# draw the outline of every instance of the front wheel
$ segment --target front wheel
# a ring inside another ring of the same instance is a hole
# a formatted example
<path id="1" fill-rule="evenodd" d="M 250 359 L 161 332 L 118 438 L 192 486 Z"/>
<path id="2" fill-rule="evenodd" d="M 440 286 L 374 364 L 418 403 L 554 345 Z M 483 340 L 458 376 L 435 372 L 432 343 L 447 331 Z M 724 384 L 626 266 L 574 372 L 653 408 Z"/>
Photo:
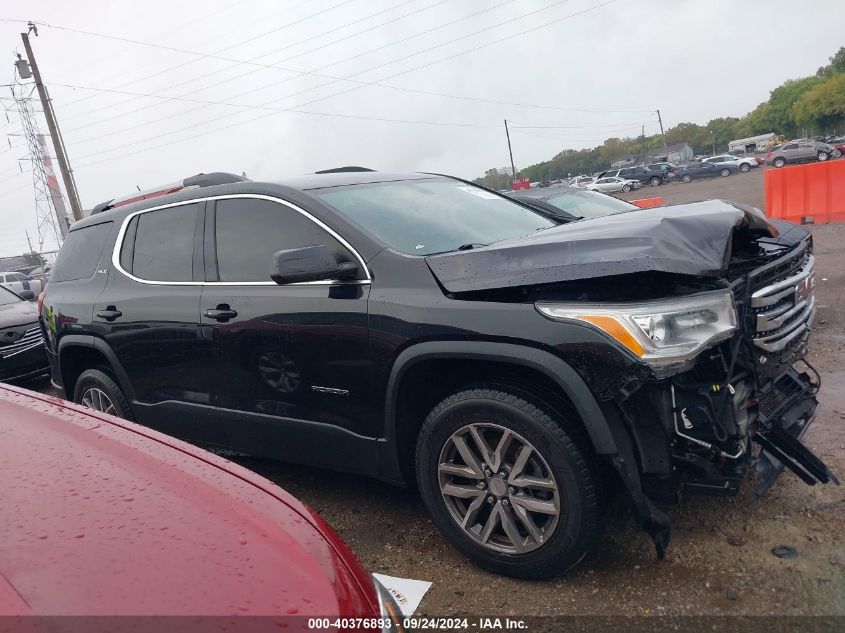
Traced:
<path id="1" fill-rule="evenodd" d="M 784 167 L 786 163 L 785 159 L 781 158 L 778 158 L 773 161 L 774 168 L 780 168 Z"/>
<path id="2" fill-rule="evenodd" d="M 835 158 L 833 159 L 839 158 L 842 154 L 842 152 L 838 149 L 834 149 L 831 153 L 831 158 Z"/>
<path id="3" fill-rule="evenodd" d="M 825 151 L 821 151 L 817 153 L 817 160 L 821 162 L 828 160 L 829 156 L 829 154 Z"/>
<path id="4" fill-rule="evenodd" d="M 739 171 L 743 173 L 748 173 L 746 172 L 750 171 L 751 167 L 748 163 L 744 163 L 740 165 L 739 170 Z"/>
<path id="5" fill-rule="evenodd" d="M 135 420 L 128 402 L 122 391 L 115 381 L 107 374 L 99 369 L 87 369 L 80 375 L 75 385 L 73 401 L 88 408 L 129 420 Z"/>
<path id="6" fill-rule="evenodd" d="M 626 193 L 631 191 L 631 186 L 629 185 L 623 185 L 622 189 L 622 192 L 626 192 Z"/>
<path id="7" fill-rule="evenodd" d="M 430 412 L 420 432 L 417 443 L 416 470 L 421 495 L 435 523 L 447 539 L 476 564 L 493 572 L 520 578 L 550 578 L 575 566 L 586 554 L 599 527 L 600 494 L 595 458 L 577 445 L 565 429 L 567 421 L 510 390 L 477 388 L 460 391 L 442 401 Z"/>
<path id="8" fill-rule="evenodd" d="M 723 168 L 720 172 L 720 176 L 725 177 L 729 176 L 730 174 L 731 173 L 729 169 L 725 168 Z"/>
<path id="9" fill-rule="evenodd" d="M 687 175 L 684 175 L 682 178 L 682 182 L 685 183 L 690 183 L 691 181 L 691 176 Z"/>

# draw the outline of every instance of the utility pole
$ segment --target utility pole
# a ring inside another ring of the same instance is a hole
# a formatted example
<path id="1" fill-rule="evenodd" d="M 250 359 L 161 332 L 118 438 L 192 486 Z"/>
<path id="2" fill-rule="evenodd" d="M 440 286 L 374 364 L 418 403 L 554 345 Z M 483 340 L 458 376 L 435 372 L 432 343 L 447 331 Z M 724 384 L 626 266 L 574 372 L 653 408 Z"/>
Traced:
<path id="1" fill-rule="evenodd" d="M 664 151 L 667 155 L 666 159 L 668 162 L 668 148 L 665 135 L 661 116 L 659 108 L 656 112 L 658 117 L 660 130 L 662 138 L 663 145 Z"/>
<path id="2" fill-rule="evenodd" d="M 21 35 L 38 92 L 60 169 L 70 205 L 72 216 L 75 221 L 82 219 L 81 207 L 72 173 L 52 107 L 51 101 L 42 80 L 29 39 L 29 33 L 22 33 Z M 37 36 L 37 29 L 30 22 L 30 31 L 34 31 Z"/>
<path id="3" fill-rule="evenodd" d="M 513 158 L 511 143 L 509 135 L 508 124 L 507 120 L 505 118 L 504 122 L 509 151 L 510 158 L 512 169 L 512 179 L 515 180 L 516 176 L 515 168 Z"/>

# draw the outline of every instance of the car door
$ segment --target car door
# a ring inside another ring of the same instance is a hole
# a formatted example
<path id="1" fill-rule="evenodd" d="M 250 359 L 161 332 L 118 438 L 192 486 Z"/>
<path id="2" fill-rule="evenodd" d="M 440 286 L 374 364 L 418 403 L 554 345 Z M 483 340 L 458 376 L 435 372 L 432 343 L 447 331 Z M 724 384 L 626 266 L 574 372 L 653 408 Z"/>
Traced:
<path id="1" fill-rule="evenodd" d="M 256 455 L 343 468 L 345 460 L 351 460 L 347 467 L 356 471 L 361 456 L 357 442 L 364 436 L 377 436 L 376 422 L 382 414 L 375 410 L 370 388 L 373 383 L 373 364 L 369 343 L 367 308 L 369 277 L 362 259 L 341 238 L 302 209 L 284 201 L 271 197 L 242 196 L 217 199 L 208 211 L 206 227 L 206 280 L 201 297 L 202 336 L 208 351 L 208 370 L 212 401 L 233 447 Z M 328 280 L 277 285 L 270 277 L 275 252 L 325 244 L 339 261 L 354 262 L 358 267 L 357 279 L 350 281 Z"/>
<path id="2" fill-rule="evenodd" d="M 797 158 L 802 161 L 815 159 L 817 153 L 814 145 L 810 143 L 798 143 Z"/>
<path id="3" fill-rule="evenodd" d="M 192 414 L 194 408 L 208 403 L 199 327 L 199 304 L 203 271 L 201 247 L 194 244 L 201 241 L 205 201 L 191 201 L 142 211 L 127 217 L 122 224 L 117 243 L 118 265 L 110 271 L 105 289 L 94 304 L 93 323 L 96 332 L 114 352 L 131 386 L 132 409 L 139 421 L 167 433 L 193 441 L 217 444 L 225 443 L 221 432 L 202 423 L 202 419 Z"/>
<path id="4" fill-rule="evenodd" d="M 791 143 L 782 147 L 780 153 L 783 158 L 788 162 L 800 160 L 800 154 L 799 150 L 798 143 Z"/>

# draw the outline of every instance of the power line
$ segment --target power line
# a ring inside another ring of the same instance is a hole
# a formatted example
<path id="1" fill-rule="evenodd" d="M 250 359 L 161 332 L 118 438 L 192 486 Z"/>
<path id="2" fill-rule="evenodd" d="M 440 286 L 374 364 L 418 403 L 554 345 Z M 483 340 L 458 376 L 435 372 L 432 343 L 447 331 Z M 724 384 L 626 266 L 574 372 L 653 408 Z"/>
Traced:
<path id="1" fill-rule="evenodd" d="M 447 61 L 463 55 L 548 27 L 593 11 L 613 3 L 618 0 L 608 0 L 604 2 L 548 22 L 451 55 L 394 74 L 381 80 L 390 79 Z M 113 157 L 105 158 L 80 165 L 79 167 L 91 166 L 96 164 L 158 149 L 205 135 L 211 132 L 221 131 L 247 123 L 253 122 L 278 114 L 273 111 L 245 121 L 240 121 L 212 130 L 126 153 Z M 297 108 L 322 100 L 350 92 L 358 87 L 316 99 L 298 105 Z M 219 117 L 210 121 L 203 122 L 181 129 L 186 130 L 208 124 L 225 117 Z M 147 142 L 171 134 L 165 134 L 148 138 L 140 142 Z M 105 152 L 115 151 L 119 147 Z M 103 152 L 97 152 L 98 157 Z M 447 42 L 442 45 L 453 43 Z"/>
<path id="2" fill-rule="evenodd" d="M 243 64 L 257 66 L 255 70 L 244 73 L 241 77 L 251 74 L 263 68 L 280 70 L 293 73 L 297 76 L 310 75 L 321 76 L 316 71 L 333 66 L 392 47 L 398 44 L 404 44 L 411 40 L 469 19 L 511 3 L 516 0 L 508 0 L 443 24 L 425 30 L 407 37 L 318 67 L 308 71 L 280 67 L 279 64 L 325 48 L 339 42 L 368 32 L 386 25 L 418 14 L 443 4 L 450 0 L 439 0 L 439 1 L 415 11 L 363 30 L 318 47 L 287 57 L 272 64 L 264 64 L 254 63 L 255 60 L 283 50 L 288 47 L 281 48 L 248 60 L 227 59 L 236 65 Z M 116 115 L 95 121 L 85 125 L 72 128 L 71 132 L 117 119 L 138 112 L 145 111 L 147 107 L 140 107 Z M 235 66 L 231 66 L 223 69 L 218 69 L 191 79 L 181 81 L 162 89 L 167 90 L 211 76 L 230 69 Z M 279 81 L 235 94 L 233 97 L 239 97 L 286 83 L 297 77 L 289 77 Z M 180 113 L 176 113 L 155 119 L 148 123 L 156 123 L 196 111 L 203 108 L 193 108 Z M 220 85 L 215 83 L 181 93 L 177 96 L 187 96 Z M 346 80 L 345 78 L 326 76 L 334 81 Z M 110 108 L 110 106 L 88 112 L 87 114 Z M 301 93 L 297 92 L 285 97 L 294 96 Z M 129 103 L 134 99 L 130 99 L 122 103 Z M 139 124 L 134 127 L 139 127 L 145 124 Z M 368 72 L 371 68 L 360 72 Z"/>
<path id="3" fill-rule="evenodd" d="M 515 21 L 568 2 L 571 0 L 559 0 L 549 5 L 484 28 L 408 55 L 395 60 L 385 62 L 376 66 L 359 71 L 343 78 L 334 79 L 321 85 L 289 94 L 279 98 L 275 98 L 260 104 L 261 106 L 268 105 L 307 92 L 330 85 L 339 81 L 349 80 L 354 77 L 383 67 L 442 47 L 504 25 L 510 24 Z M 390 43 L 363 53 L 366 54 L 392 46 L 399 43 L 403 43 L 415 37 L 476 16 L 513 2 L 515 0 L 505 0 L 505 1 L 463 17 L 446 24 L 431 28 L 410 38 Z M 192 113 L 208 106 L 201 105 L 182 112 L 170 115 L 148 122 L 134 126 L 135 128 Z M 251 89 L 234 95 L 235 98 L 289 81 L 289 78 L 281 81 Z M 226 115 L 200 122 L 182 129 L 182 131 L 213 123 L 226 118 L 231 115 Z M 309 101 L 301 105 L 306 105 L 347 92 L 347 90 L 342 92 Z M 149 137 L 138 142 L 145 142 L 166 136 L 170 136 L 170 132 Z M 413 69 L 400 72 L 387 78 L 388 79 L 405 74 Z M 123 145 L 104 151 L 108 152 L 123 149 Z M 417 69 L 435 64 L 443 59 L 423 65 Z M 328 67 L 342 62 L 334 62 L 320 68 Z M 361 55 L 352 56 L 340 61 L 345 61 Z M 449 58 L 459 56 L 464 53 L 460 53 Z M 91 155 L 87 155 L 80 158 L 86 158 Z M 471 50 L 478 50 L 482 46 Z M 495 41 L 486 45 L 497 43 Z M 126 127 L 121 130 L 126 132 Z M 73 128 L 77 130 L 82 128 Z"/>
<path id="4" fill-rule="evenodd" d="M 282 68 L 274 64 L 262 64 L 255 61 L 309 40 L 301 40 L 252 58 L 248 60 L 242 60 L 191 51 L 184 51 L 202 57 L 211 57 L 218 60 L 233 62 L 230 66 L 214 70 L 201 75 L 174 83 L 159 90 L 159 92 L 165 91 L 209 77 L 231 69 L 241 64 L 255 67 L 255 69 L 244 74 L 240 77 L 265 69 L 281 70 L 299 75 L 305 75 L 310 73 L 294 69 Z M 451 0 L 440 0 L 431 5 L 346 36 L 312 49 L 308 52 L 316 51 L 389 24 L 423 12 L 450 1 Z M 143 106 L 72 128 L 70 132 L 105 123 L 138 112 L 143 111 L 147 108 Z M 340 29 L 398 8 L 416 0 L 408 0 L 407 2 L 376 12 L 358 20 L 324 32 L 310 39 L 314 39 Z M 113 105 L 108 105 L 73 116 L 67 117 L 72 119 L 102 111 L 113 109 Z M 220 83 L 215 83 L 182 93 L 177 96 L 186 96 L 200 92 L 212 87 L 216 87 Z M 137 99 L 130 98 L 117 105 L 125 105 Z M 302 55 L 297 54 L 280 61 L 287 61 Z M 117 87 L 122 87 L 138 81 L 134 81 Z M 155 44 L 147 43 L 154 48 Z M 154 76 L 150 75 L 144 79 Z"/>
<path id="5" fill-rule="evenodd" d="M 251 36 L 208 54 L 201 53 L 127 38 L 66 27 L 43 22 L 34 22 L 35 24 L 49 28 L 121 41 L 137 45 L 143 45 L 181 53 L 194 54 L 197 58 L 158 71 L 150 75 L 119 84 L 116 88 L 120 88 L 149 79 L 196 62 L 202 57 L 212 57 L 220 53 L 267 36 L 310 19 L 324 14 L 334 9 L 352 2 L 354 0 L 344 0 L 337 4 L 267 31 L 255 36 Z M 291 11 L 301 6 L 312 3 L 312 0 L 306 0 L 286 10 Z M 66 120 L 101 110 L 101 108 L 76 115 L 68 116 Z M 65 105 L 72 105 L 88 98 L 87 97 Z M 9 20 L 16 22 L 26 22 L 22 20 Z"/>

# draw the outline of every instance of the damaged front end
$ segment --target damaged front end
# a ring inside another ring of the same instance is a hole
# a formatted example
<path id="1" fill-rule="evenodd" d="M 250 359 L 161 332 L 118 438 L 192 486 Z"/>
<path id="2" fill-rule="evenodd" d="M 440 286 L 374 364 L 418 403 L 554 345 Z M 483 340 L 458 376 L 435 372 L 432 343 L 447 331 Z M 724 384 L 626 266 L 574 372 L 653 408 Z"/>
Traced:
<path id="1" fill-rule="evenodd" d="M 815 307 L 812 238 L 803 227 L 769 219 L 756 208 L 713 200 L 627 213 L 574 223 L 482 248 L 429 257 L 426 263 L 449 296 L 469 300 L 533 303 L 543 317 L 596 330 L 630 361 L 619 374 L 603 375 L 594 392 L 614 439 L 616 452 L 605 453 L 629 493 L 640 525 L 651 535 L 661 557 L 669 541 L 669 518 L 652 504 L 652 500 L 676 501 L 684 494 L 736 495 L 742 480 L 755 468 L 761 475 L 755 498 L 763 494 L 786 467 L 808 484 L 837 482 L 835 475 L 800 441 L 814 419 L 820 378 L 805 358 Z M 577 359 L 584 373 L 601 374 Z"/>
<path id="2" fill-rule="evenodd" d="M 670 376 L 641 375 L 635 380 L 621 381 L 624 387 L 605 394 L 624 421 L 633 440 L 640 468 L 643 492 L 650 498 L 675 501 L 683 494 L 734 495 L 748 472 L 755 468 L 760 474 L 755 500 L 770 488 L 785 467 L 807 484 L 838 482 L 834 473 L 800 441 L 815 418 L 820 377 L 805 358 L 815 307 L 812 241 L 807 235 L 794 245 L 762 245 L 764 264 L 752 267 L 739 262 L 729 271 L 728 280 L 736 311 L 736 329 L 731 337 L 701 352 L 691 367 Z"/>

